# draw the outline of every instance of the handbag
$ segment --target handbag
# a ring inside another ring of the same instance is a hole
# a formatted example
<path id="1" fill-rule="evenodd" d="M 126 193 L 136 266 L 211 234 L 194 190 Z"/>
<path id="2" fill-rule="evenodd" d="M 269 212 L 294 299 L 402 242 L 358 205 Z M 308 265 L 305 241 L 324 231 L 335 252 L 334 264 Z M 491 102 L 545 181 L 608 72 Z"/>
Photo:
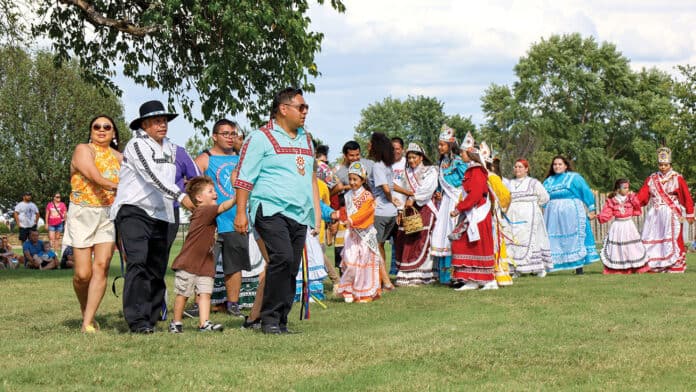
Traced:
<path id="1" fill-rule="evenodd" d="M 426 229 L 423 224 L 423 222 L 420 213 L 413 207 L 409 207 L 404 210 L 404 214 L 402 218 L 402 223 L 404 230 L 405 234 L 408 235 L 416 233 Z M 412 212 L 412 214 L 408 215 L 409 212 Z"/>

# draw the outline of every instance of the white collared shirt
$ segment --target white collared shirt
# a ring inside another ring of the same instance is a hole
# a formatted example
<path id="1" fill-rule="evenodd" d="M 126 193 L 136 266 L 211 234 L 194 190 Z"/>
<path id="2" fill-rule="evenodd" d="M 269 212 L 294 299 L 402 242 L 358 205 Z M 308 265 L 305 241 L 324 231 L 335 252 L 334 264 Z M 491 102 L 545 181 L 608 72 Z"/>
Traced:
<path id="1" fill-rule="evenodd" d="M 177 146 L 170 142 L 168 138 L 164 138 L 161 145 L 154 140 L 141 129 L 134 132 L 134 136 L 127 145 L 123 153 L 123 160 L 119 176 L 119 183 L 115 199 L 110 212 L 110 219 L 115 219 L 121 206 L 126 205 L 131 205 L 141 208 L 152 218 L 173 223 L 175 220 L 172 200 L 182 201 L 185 196 L 179 189 L 175 183 L 176 167 L 175 163 Z"/>

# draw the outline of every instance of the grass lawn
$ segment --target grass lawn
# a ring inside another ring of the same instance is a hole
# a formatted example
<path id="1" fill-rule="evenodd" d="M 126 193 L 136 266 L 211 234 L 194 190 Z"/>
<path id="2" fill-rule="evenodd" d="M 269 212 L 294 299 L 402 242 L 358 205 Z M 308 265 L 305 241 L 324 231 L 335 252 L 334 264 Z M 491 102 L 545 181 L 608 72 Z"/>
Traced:
<path id="1" fill-rule="evenodd" d="M 545 278 L 525 277 L 517 279 L 513 287 L 489 292 L 456 292 L 442 286 L 400 288 L 372 304 L 350 304 L 328 299 L 326 311 L 312 304 L 310 321 L 298 321 L 299 306 L 293 309 L 290 328 L 303 331 L 300 335 L 268 336 L 238 329 L 242 321 L 217 313 L 211 318 L 226 325 L 224 333 L 202 334 L 195 331 L 195 320 L 185 320 L 185 333 L 177 336 L 162 331 L 148 336 L 129 334 L 121 313 L 121 301 L 108 290 L 97 317 L 103 330 L 95 335 L 81 335 L 78 305 L 71 286 L 71 271 L 0 271 L 0 314 L 2 318 L 0 358 L 0 390 L 164 390 L 220 391 L 265 390 L 329 391 L 360 390 L 391 391 L 419 390 L 696 390 L 696 274 L 672 275 L 603 276 L 598 262 L 581 277 L 568 273 L 551 274 Z M 119 274 L 119 264 L 114 258 L 109 282 Z M 696 256 L 689 255 L 690 268 L 696 268 Z M 174 274 L 167 273 L 171 285 Z"/>

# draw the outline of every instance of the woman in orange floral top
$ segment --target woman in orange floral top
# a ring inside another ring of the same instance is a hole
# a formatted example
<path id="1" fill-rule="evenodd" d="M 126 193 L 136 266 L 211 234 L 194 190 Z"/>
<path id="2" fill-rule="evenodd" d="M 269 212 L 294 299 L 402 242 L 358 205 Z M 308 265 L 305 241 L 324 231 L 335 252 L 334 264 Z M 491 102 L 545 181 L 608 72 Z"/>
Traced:
<path id="1" fill-rule="evenodd" d="M 90 122 L 89 139 L 87 143 L 77 145 L 73 154 L 71 164 L 71 186 L 70 205 L 67 213 L 64 243 L 73 247 L 74 257 L 74 269 L 73 286 L 80 305 L 83 318 L 82 332 L 93 333 L 99 328 L 94 318 L 105 291 L 108 271 L 115 243 L 115 231 L 113 223 L 109 218 L 109 209 L 114 200 L 122 158 L 118 148 L 119 135 L 113 119 L 101 114 Z"/>

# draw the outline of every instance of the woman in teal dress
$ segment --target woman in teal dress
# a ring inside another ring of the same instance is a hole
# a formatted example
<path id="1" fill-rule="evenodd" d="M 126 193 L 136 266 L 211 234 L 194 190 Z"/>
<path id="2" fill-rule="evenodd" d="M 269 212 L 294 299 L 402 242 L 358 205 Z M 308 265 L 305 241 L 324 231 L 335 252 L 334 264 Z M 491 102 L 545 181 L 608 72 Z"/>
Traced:
<path id="1" fill-rule="evenodd" d="M 543 184 L 551 199 L 545 206 L 545 222 L 549 237 L 553 267 L 552 271 L 575 269 L 577 274 L 583 274 L 583 266 L 599 260 L 599 256 L 596 250 L 594 239 L 590 224 L 590 220 L 596 217 L 594 196 L 587 183 L 581 175 L 573 171 L 569 161 L 564 157 L 559 155 L 553 158 L 549 172 Z"/>

